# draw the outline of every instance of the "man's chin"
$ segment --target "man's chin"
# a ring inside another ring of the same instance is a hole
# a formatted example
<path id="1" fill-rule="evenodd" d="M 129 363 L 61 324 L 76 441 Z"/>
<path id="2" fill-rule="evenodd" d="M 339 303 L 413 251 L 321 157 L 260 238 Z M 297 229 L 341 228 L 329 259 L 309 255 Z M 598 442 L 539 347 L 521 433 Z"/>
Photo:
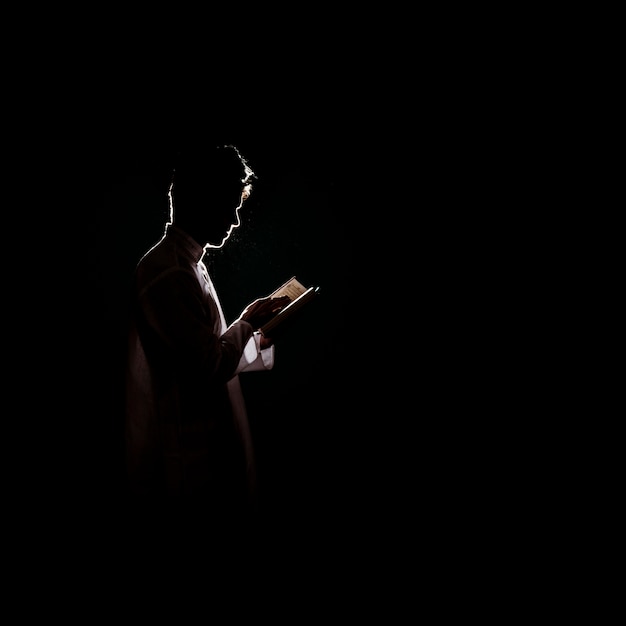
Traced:
<path id="1" fill-rule="evenodd" d="M 231 233 L 229 231 L 221 240 L 217 241 L 214 242 L 210 241 L 205 245 L 205 248 L 210 248 L 214 249 L 221 248 L 226 242 L 229 238 Z"/>

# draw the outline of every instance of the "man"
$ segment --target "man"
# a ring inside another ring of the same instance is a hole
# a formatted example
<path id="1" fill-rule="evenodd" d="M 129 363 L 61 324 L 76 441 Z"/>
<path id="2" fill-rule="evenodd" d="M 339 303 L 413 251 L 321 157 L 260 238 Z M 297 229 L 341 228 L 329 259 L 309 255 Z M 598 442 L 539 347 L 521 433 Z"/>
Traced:
<path id="1" fill-rule="evenodd" d="M 239 212 L 251 192 L 254 173 L 235 145 L 205 146 L 201 152 L 181 154 L 174 170 L 169 189 L 169 216 L 162 238 L 138 261 L 132 286 L 125 402 L 125 431 L 129 492 L 136 496 L 181 497 L 202 503 L 218 516 L 241 515 L 254 510 L 255 494 L 254 454 L 245 407 L 238 376 L 242 372 L 272 369 L 274 362 L 274 342 L 257 330 L 273 313 L 289 302 L 288 298 L 261 298 L 250 304 L 234 322 L 227 326 L 214 286 L 202 258 L 211 249 L 220 248 L 240 224 Z"/>

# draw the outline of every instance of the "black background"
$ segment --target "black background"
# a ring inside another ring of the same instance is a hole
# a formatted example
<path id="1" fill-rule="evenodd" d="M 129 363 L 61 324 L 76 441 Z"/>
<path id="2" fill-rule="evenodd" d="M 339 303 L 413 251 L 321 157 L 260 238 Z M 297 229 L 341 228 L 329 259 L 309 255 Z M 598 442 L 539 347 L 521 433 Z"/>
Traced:
<path id="1" fill-rule="evenodd" d="M 526 341 L 529 327 L 543 319 L 544 303 L 535 293 L 536 248 L 527 243 L 543 226 L 543 195 L 532 186 L 538 167 L 532 157 L 544 137 L 525 130 L 543 108 L 518 109 L 518 83 L 505 93 L 501 88 L 504 72 L 472 54 L 476 30 L 458 39 L 447 17 L 439 23 L 349 13 L 349 21 L 324 11 L 287 23 L 275 19 L 279 37 L 246 14 L 211 22 L 186 14 L 176 38 L 168 12 L 162 29 L 117 13 L 84 23 L 68 37 L 51 28 L 54 40 L 25 63 L 30 38 L 13 54 L 4 111 L 3 162 L 5 385 L 5 485 L 30 504 L 45 505 L 44 520 L 68 509 L 48 507 L 48 501 L 109 503 L 124 499 L 120 404 L 126 294 L 132 270 L 140 255 L 160 236 L 165 208 L 162 179 L 173 146 L 191 132 L 238 144 L 259 176 L 241 228 L 210 266 L 228 318 L 293 274 L 322 288 L 320 298 L 278 346 L 275 370 L 242 377 L 256 443 L 266 511 L 347 518 L 369 532 L 359 550 L 383 527 L 385 544 L 403 522 L 418 545 L 432 540 L 403 514 L 410 508 L 443 542 L 481 547 L 469 533 L 487 531 L 518 517 L 519 504 L 501 506 L 516 491 L 515 478 L 535 469 L 524 444 L 543 435 L 533 422 L 546 407 L 533 396 L 536 380 L 551 381 L 556 358 L 535 365 L 543 347 Z M 486 47 L 486 57 L 501 58 L 499 45 Z"/>

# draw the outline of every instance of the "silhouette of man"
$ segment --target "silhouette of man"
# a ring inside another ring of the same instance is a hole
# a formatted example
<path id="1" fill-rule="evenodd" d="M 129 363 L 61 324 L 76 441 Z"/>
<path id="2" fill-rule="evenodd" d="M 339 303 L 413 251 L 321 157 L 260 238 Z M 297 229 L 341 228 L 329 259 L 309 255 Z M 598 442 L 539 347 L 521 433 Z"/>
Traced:
<path id="1" fill-rule="evenodd" d="M 227 325 L 215 287 L 203 261 L 204 255 L 225 244 L 234 229 L 240 226 L 239 212 L 250 195 L 255 174 L 235 145 L 206 146 L 200 151 L 181 153 L 174 168 L 169 189 L 169 217 L 162 237 L 138 262 L 132 282 L 125 393 L 125 427 L 126 459 L 129 493 L 136 496 L 175 497 L 201 502 L 218 518 L 244 515 L 255 511 L 256 489 L 254 453 L 239 373 L 272 369 L 275 345 L 257 329 L 290 300 L 286 298 L 260 298 L 246 307 L 237 320 Z"/>

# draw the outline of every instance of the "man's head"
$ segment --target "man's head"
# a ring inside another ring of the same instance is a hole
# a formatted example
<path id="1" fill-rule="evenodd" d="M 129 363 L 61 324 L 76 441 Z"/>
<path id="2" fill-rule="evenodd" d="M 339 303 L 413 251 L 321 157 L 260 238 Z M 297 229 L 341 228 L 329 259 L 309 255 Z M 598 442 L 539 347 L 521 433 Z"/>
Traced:
<path id="1" fill-rule="evenodd" d="M 233 229 L 240 225 L 238 211 L 251 192 L 254 173 L 236 147 L 229 144 L 216 146 L 206 146 L 199 150 L 189 150 L 180 153 L 174 168 L 169 192 L 170 200 L 171 221 L 187 232 L 202 245 L 206 244 L 212 247 L 220 247 L 228 238 Z"/>

